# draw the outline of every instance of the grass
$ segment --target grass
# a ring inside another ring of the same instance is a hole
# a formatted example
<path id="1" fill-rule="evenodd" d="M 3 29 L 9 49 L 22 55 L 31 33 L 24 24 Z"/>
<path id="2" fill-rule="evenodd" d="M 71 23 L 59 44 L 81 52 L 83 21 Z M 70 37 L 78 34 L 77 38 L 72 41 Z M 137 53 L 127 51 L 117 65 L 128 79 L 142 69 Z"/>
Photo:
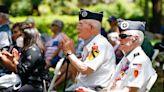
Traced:
<path id="1" fill-rule="evenodd" d="M 162 54 L 161 56 L 160 54 L 157 58 L 156 62 L 160 62 L 161 67 L 160 65 L 160 67 L 157 67 L 155 68 L 158 75 L 157 81 L 156 81 L 154 85 L 150 91 L 151 92 L 164 92 L 164 70 L 162 70 L 162 63 L 163 65 L 164 63 L 164 55 Z"/>
<path id="2" fill-rule="evenodd" d="M 150 91 L 151 92 L 164 92 L 164 74 L 163 76 L 164 71 L 161 70 L 163 69 L 158 69 L 160 68 L 156 69 L 158 74 L 158 76 L 157 80 L 154 85 Z"/>

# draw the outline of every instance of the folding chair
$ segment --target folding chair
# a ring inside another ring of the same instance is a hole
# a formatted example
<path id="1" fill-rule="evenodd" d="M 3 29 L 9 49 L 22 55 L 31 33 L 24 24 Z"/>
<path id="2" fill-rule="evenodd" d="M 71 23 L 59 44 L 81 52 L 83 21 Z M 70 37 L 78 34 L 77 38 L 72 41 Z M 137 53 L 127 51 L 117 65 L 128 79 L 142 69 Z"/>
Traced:
<path id="1" fill-rule="evenodd" d="M 155 60 L 159 53 L 159 50 L 158 49 L 154 49 L 154 52 L 152 56 L 152 62 Z"/>
<path id="2" fill-rule="evenodd" d="M 48 88 L 48 92 L 51 92 L 54 85 L 54 81 L 55 82 L 57 77 L 60 73 L 60 69 L 65 59 L 66 58 L 61 58 L 57 64 L 54 71 L 54 75 L 52 80 L 50 84 L 50 87 Z"/>
<path id="3" fill-rule="evenodd" d="M 155 74 L 151 76 L 147 84 L 146 88 L 146 92 L 149 92 L 152 87 L 157 79 L 157 75 L 158 76 L 156 72 Z"/>

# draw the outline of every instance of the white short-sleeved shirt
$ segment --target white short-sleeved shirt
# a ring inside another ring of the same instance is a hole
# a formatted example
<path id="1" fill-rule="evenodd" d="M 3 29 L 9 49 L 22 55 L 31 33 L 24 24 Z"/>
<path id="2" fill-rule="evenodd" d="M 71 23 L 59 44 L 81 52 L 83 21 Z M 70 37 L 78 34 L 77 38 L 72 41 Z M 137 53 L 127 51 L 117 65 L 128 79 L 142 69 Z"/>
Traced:
<path id="1" fill-rule="evenodd" d="M 118 72 L 119 71 L 120 74 L 118 74 L 115 77 L 116 89 L 119 90 L 123 89 L 125 87 L 136 87 L 140 89 L 145 85 L 153 74 L 155 74 L 155 70 L 153 69 L 152 64 L 149 58 L 148 57 L 141 48 L 140 46 L 136 48 L 127 56 L 126 55 L 126 59 L 120 62 L 116 68 L 116 71 L 118 67 L 119 68 L 121 69 L 118 69 L 117 74 Z M 141 92 L 140 90 L 139 92 Z M 121 65 L 121 68 L 120 67 Z"/>
<path id="2" fill-rule="evenodd" d="M 87 66 L 94 70 L 94 72 L 93 73 L 89 75 L 85 75 L 80 73 L 77 78 L 77 84 L 74 85 L 74 91 L 77 87 L 81 86 L 88 87 L 92 89 L 97 86 L 105 87 L 109 84 L 109 80 L 111 76 L 115 69 L 115 57 L 114 50 L 112 46 L 107 40 L 107 39 L 100 35 L 98 35 L 92 39 L 86 46 L 84 46 L 82 54 L 82 60 L 86 66 Z"/>
<path id="3" fill-rule="evenodd" d="M 8 32 L 0 32 L 0 49 L 2 49 L 2 48 L 10 45 L 10 42 L 9 37 L 7 33 Z"/>

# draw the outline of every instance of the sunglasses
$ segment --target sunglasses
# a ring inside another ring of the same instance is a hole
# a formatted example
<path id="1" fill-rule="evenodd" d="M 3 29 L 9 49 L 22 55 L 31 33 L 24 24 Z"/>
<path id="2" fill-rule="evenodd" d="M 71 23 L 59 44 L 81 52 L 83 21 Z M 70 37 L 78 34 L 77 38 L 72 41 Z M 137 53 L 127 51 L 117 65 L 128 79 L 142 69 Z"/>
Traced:
<path id="1" fill-rule="evenodd" d="M 55 26 L 55 24 L 51 24 L 51 26 Z"/>
<path id="2" fill-rule="evenodd" d="M 131 36 L 133 35 L 121 34 L 118 36 L 122 39 L 124 39 Z"/>

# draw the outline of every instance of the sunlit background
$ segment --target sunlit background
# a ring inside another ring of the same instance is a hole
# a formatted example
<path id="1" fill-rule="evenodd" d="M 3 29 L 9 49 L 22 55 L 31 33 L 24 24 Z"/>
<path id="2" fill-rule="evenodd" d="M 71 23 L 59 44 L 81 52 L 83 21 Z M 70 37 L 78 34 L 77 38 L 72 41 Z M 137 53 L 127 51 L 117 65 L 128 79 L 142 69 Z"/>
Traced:
<path id="1" fill-rule="evenodd" d="M 160 34 L 164 32 L 164 11 L 164 4 L 164 0 L 0 0 L 0 5 L 5 5 L 9 11 L 11 24 L 12 23 L 24 21 L 28 18 L 30 17 L 34 19 L 36 23 L 36 25 L 38 29 L 41 33 L 46 33 L 50 36 L 52 34 L 50 30 L 50 23 L 55 19 L 60 19 L 65 22 L 64 23 L 64 29 L 63 31 L 70 37 L 76 41 L 77 41 L 76 26 L 78 19 L 79 10 L 82 8 L 97 12 L 103 11 L 104 16 L 102 24 L 102 28 L 103 26 L 107 32 L 108 31 L 110 27 L 107 21 L 107 18 L 112 15 L 118 18 L 129 19 L 134 20 L 138 20 L 147 22 L 146 32 L 145 32 L 148 37 L 151 41 L 153 45 L 157 42 L 160 42 L 162 38 Z M 158 79 L 152 89 L 151 92 L 163 92 L 164 84 L 164 77 L 162 69 L 162 66 L 158 67 L 155 66 L 156 69 L 158 73 L 159 74 Z M 159 62 L 162 64 L 164 61 L 164 55 L 161 55 L 160 58 Z"/>

